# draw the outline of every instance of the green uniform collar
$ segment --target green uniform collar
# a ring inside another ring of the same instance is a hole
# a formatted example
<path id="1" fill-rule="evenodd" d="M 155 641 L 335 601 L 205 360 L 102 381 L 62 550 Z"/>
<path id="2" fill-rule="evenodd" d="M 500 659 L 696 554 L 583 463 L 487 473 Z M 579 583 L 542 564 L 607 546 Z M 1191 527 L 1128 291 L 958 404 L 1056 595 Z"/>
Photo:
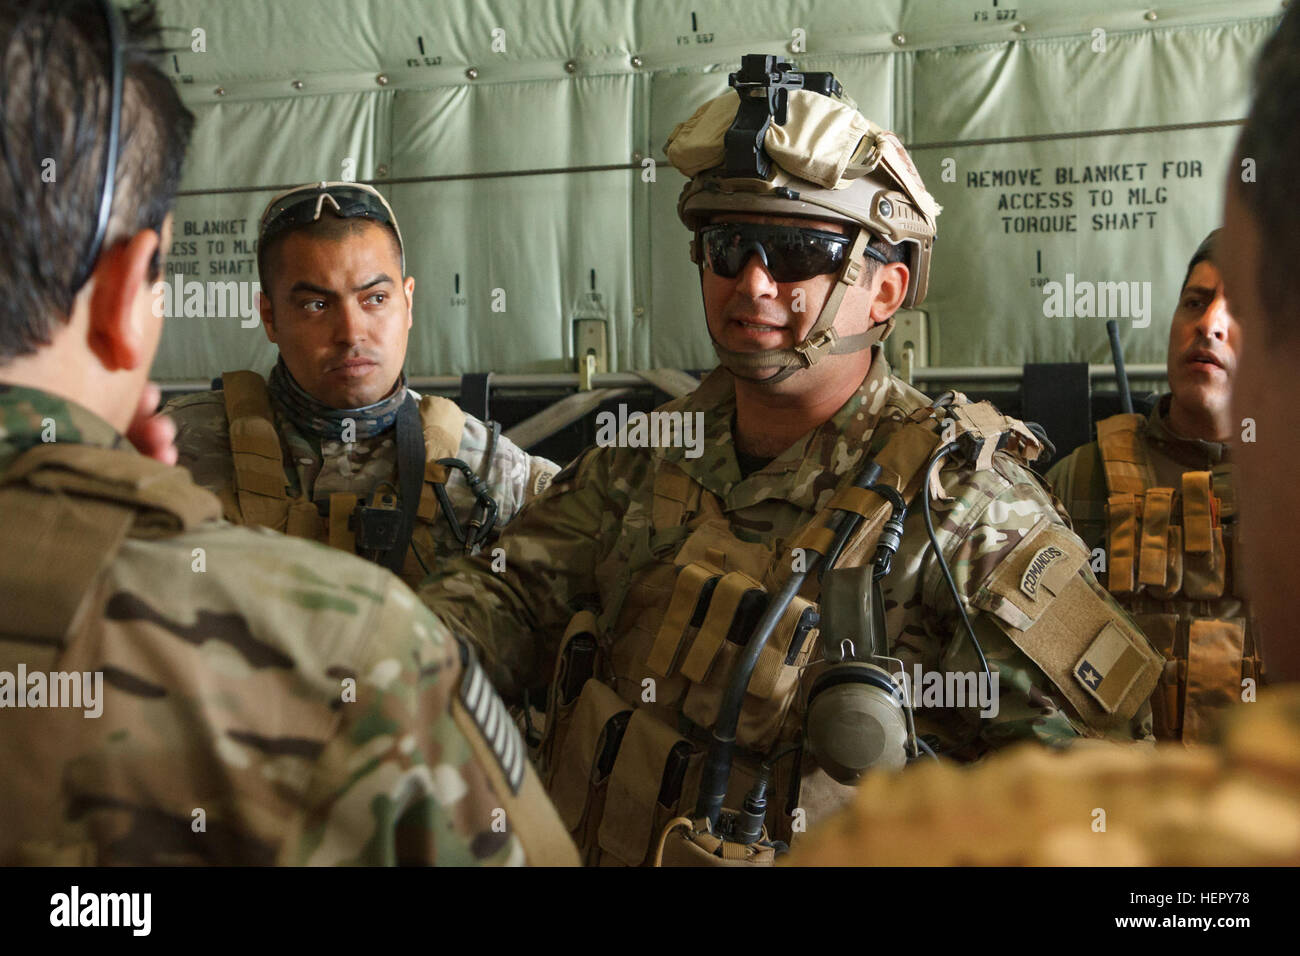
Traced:
<path id="1" fill-rule="evenodd" d="M 1164 393 L 1156 403 L 1147 419 L 1147 438 L 1176 460 L 1211 468 L 1229 460 L 1230 444 L 1183 437 L 1172 429 L 1168 416 L 1173 393 Z"/>
<path id="2" fill-rule="evenodd" d="M 113 449 L 133 449 L 129 442 L 110 425 L 96 414 L 69 400 L 38 389 L 0 383 L 0 471 L 4 470 L 13 460 L 33 446 L 52 441 L 81 444 Z"/>
<path id="3" fill-rule="evenodd" d="M 722 498 L 727 509 L 744 508 L 768 498 L 779 497 L 809 510 L 819 506 L 819 498 L 833 490 L 839 477 L 859 463 L 875 429 L 887 396 L 893 391 L 891 369 L 880 348 L 876 350 L 869 370 L 859 388 L 830 419 L 801 437 L 764 468 L 742 480 L 735 452 L 733 425 L 736 406 L 733 376 L 721 366 L 710 373 L 693 393 L 665 408 L 704 415 L 703 452 L 698 458 L 687 458 L 683 447 L 656 449 L 654 454 L 674 463 L 709 491 Z"/>

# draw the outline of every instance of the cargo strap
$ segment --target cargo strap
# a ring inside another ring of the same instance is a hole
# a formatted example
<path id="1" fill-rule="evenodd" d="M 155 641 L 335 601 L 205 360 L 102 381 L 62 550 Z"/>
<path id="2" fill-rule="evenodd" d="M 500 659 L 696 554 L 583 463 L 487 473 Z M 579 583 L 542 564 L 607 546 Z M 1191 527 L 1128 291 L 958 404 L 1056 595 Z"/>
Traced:
<path id="1" fill-rule="evenodd" d="M 76 444 L 51 443 L 34 447 L 18 457 L 0 478 L 0 513 L 24 516 L 6 527 L 6 548 L 0 552 L 0 593 L 5 594 L 5 617 L 0 630 L 43 643 L 60 644 L 85 621 L 95 581 L 112 560 L 126 537 L 158 538 L 176 534 L 221 516 L 220 502 L 213 495 L 193 484 L 186 472 L 133 453 Z"/>
<path id="2" fill-rule="evenodd" d="M 402 526 L 395 546 L 382 554 L 379 563 L 400 576 L 410 546 L 421 495 L 425 491 L 423 478 L 427 462 L 424 435 L 419 416 L 419 407 L 414 397 L 409 394 L 397 412 L 396 425 L 397 475 L 399 486 L 399 499 L 402 516 Z"/>

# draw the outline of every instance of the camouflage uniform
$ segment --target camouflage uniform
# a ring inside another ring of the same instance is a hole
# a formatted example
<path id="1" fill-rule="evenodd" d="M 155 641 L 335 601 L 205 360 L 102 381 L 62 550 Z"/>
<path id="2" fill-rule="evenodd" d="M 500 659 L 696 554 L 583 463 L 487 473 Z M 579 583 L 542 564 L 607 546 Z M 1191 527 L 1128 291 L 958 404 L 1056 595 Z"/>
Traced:
<path id="1" fill-rule="evenodd" d="M 288 498 L 312 502 L 324 515 L 332 495 L 342 493 L 368 500 L 382 483 L 397 484 L 396 430 L 391 425 L 370 436 L 361 434 L 352 442 L 331 439 L 325 427 L 311 428 L 302 417 L 289 414 L 286 389 L 277 388 L 274 374 L 268 393 L 283 460 L 284 481 Z M 225 394 L 221 389 L 179 397 L 168 402 L 164 410 L 176 423 L 179 464 L 190 470 L 197 483 L 219 496 L 226 519 L 241 524 L 259 523 L 241 511 Z M 486 480 L 487 491 L 498 502 L 497 527 L 511 520 L 518 510 L 549 482 L 559 467 L 545 458 L 528 455 L 507 438 L 498 436 L 488 463 L 484 459 L 491 442 L 487 425 L 472 416 L 465 416 L 458 451 L 453 453 Z M 431 497 L 428 506 L 422 503 L 401 577 L 414 587 L 437 562 L 464 551 Z M 447 493 L 462 526 L 469 522 L 476 500 L 460 471 L 445 471 Z M 412 389 L 399 390 L 385 402 L 394 412 L 407 393 L 420 402 L 421 396 Z M 320 521 L 319 530 L 303 535 L 325 541 L 328 522 Z M 292 527 L 275 529 L 297 533 Z"/>
<path id="2" fill-rule="evenodd" d="M 809 833 L 789 861 L 796 866 L 1090 865 L 1255 866 L 1300 865 L 1300 688 L 1293 684 L 1264 689 L 1259 702 L 1236 708 L 1221 721 L 1216 746 L 1189 750 L 1162 745 L 1152 754 L 1081 744 L 1066 754 L 1053 754 L 1038 748 L 1020 748 L 1000 754 L 978 767 L 926 766 L 898 777 L 869 773 L 850 806 Z"/>
<path id="3" fill-rule="evenodd" d="M 507 864 L 571 862 L 574 854 L 523 754 L 522 744 L 473 659 L 392 574 L 372 563 L 260 529 L 235 528 L 218 519 L 219 503 L 181 471 L 141 457 L 111 426 L 79 406 L 37 390 L 0 385 L 0 593 L 6 594 L 6 615 L 0 627 L 0 763 L 9 768 L 0 787 L 0 864 Z M 101 716 L 88 719 L 80 709 L 16 707 L 15 682 L 21 667 L 30 675 L 57 671 L 102 673 Z"/>
<path id="4" fill-rule="evenodd" d="M 683 449 L 596 448 L 575 461 L 502 535 L 508 570 L 495 575 L 482 557 L 459 560 L 430 578 L 418 593 L 436 614 L 481 646 L 485 666 L 505 696 L 540 685 L 552 676 L 571 615 L 590 607 L 602 662 L 596 674 L 618 697 L 605 700 L 603 715 L 634 708 L 620 754 L 627 750 L 637 716 L 647 711 L 683 735 L 651 746 L 651 760 L 685 741 L 696 760 L 737 646 L 724 641 L 715 661 L 694 679 L 646 666 L 675 587 L 670 561 L 680 566 L 705 552 L 724 569 L 741 568 L 772 586 L 760 566 L 769 563 L 861 467 L 866 452 L 875 456 L 907 417 L 930 405 L 925 396 L 892 375 L 879 350 L 858 392 L 830 419 L 754 474 L 742 478 L 732 437 L 735 396 L 731 374 L 719 368 L 691 394 L 662 410 L 704 414 L 703 456 L 690 460 Z M 1103 730 L 1070 704 L 1082 691 L 1057 674 L 1058 688 L 1010 638 L 1016 616 L 991 582 L 994 570 L 1018 545 L 1041 544 L 1043 533 L 1076 542 L 1033 473 L 1002 451 L 985 471 L 949 459 L 940 474 L 948 500 L 934 501 L 936 532 L 992 668 L 1001 676 L 997 717 L 981 721 L 972 709 L 918 709 L 917 731 L 966 760 L 1007 742 L 1028 738 L 1057 745 L 1083 734 L 1125 740 L 1149 737 L 1150 709 L 1138 699 Z M 906 518 L 904 540 L 884 584 L 886 626 L 894 652 L 910 674 L 917 663 L 928 671 L 976 671 L 980 667 L 928 544 L 919 498 Z M 741 720 L 739 744 L 748 749 L 751 770 L 758 756 L 799 737 L 801 703 L 792 688 L 812 674 L 811 637 L 774 665 L 764 690 L 751 683 Z M 802 808 L 810 820 L 853 793 L 830 779 L 810 757 L 804 760 Z M 550 790 L 567 824 L 589 826 L 595 797 L 552 778 Z M 1083 566 L 1091 612 L 1143 640 Z M 628 848 L 608 824 L 601 828 L 601 843 L 623 862 L 635 862 L 644 844 L 640 833 Z M 693 501 L 698 514 L 685 523 L 660 520 L 672 498 Z M 735 541 L 726 551 L 699 544 L 701 530 L 722 526 Z M 793 806 L 778 811 L 776 799 L 768 818 L 772 834 L 790 834 Z M 694 806 L 689 769 L 676 811 Z M 664 497 L 664 473 L 686 476 Z M 645 679 L 654 680 L 654 701 L 647 700 Z M 742 784 L 727 804 L 736 807 Z M 657 819 L 673 815 L 661 805 Z"/>
<path id="5" fill-rule="evenodd" d="M 1222 710 L 1242 701 L 1243 679 L 1259 681 L 1258 632 L 1242 592 L 1239 568 L 1240 542 L 1230 445 L 1184 438 L 1172 431 L 1168 417 L 1172 395 L 1165 394 L 1145 419 L 1135 415 L 1120 415 L 1098 423 L 1099 440 L 1079 448 L 1051 469 L 1047 476 L 1071 516 L 1074 528 L 1091 550 L 1107 558 L 1097 578 L 1132 615 L 1167 661 L 1152 699 L 1156 738 L 1193 742 L 1207 740 Z M 1200 513 L 1203 545 L 1197 548 L 1192 524 Z"/>

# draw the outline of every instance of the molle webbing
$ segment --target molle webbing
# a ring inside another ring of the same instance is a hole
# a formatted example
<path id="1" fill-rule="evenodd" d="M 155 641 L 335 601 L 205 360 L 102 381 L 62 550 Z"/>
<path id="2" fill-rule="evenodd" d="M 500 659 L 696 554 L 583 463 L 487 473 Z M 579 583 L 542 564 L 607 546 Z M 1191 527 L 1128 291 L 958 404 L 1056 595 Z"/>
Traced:
<path id="1" fill-rule="evenodd" d="M 1155 475 L 1144 449 L 1138 427 L 1143 421 L 1142 416 L 1135 414 L 1122 414 L 1108 418 L 1097 423 L 1098 441 L 1104 464 L 1107 484 L 1110 494 L 1140 494 L 1156 483 Z"/>
<path id="2" fill-rule="evenodd" d="M 303 498 L 295 499 L 288 496 L 283 453 L 266 382 L 254 371 L 235 371 L 222 374 L 223 392 L 229 428 L 237 494 L 242 522 L 322 542 L 349 553 L 355 553 L 355 529 L 349 527 L 349 520 L 359 504 L 358 496 L 347 492 L 330 495 L 329 517 L 323 520 L 305 488 Z M 451 400 L 435 396 L 423 396 L 418 405 L 425 446 L 425 461 L 416 516 L 429 524 L 436 521 L 441 510 L 432 484 L 447 482 L 447 470 L 437 461 L 458 455 L 466 414 Z M 415 564 L 408 552 L 408 563 Z M 413 567 L 411 574 L 421 576 Z"/>
<path id="3" fill-rule="evenodd" d="M 553 683 L 544 758 L 549 790 L 568 829 L 590 860 L 636 865 L 655 860 L 667 834 L 683 821 L 670 819 L 694 801 L 703 754 L 696 731 L 713 725 L 738 654 L 774 590 L 793 566 L 792 548 L 802 547 L 825 554 L 834 534 L 824 527 L 835 508 L 850 511 L 864 518 L 837 563 L 855 567 L 871 559 L 891 506 L 884 496 L 852 485 L 858 469 L 847 472 L 825 506 L 781 543 L 739 539 L 720 499 L 673 462 L 656 461 L 651 509 L 652 533 L 665 546 L 626 588 L 631 598 L 599 617 L 587 610 L 575 615 L 561 643 Z M 800 723 L 794 705 L 817 634 L 817 576 L 811 574 L 802 594 L 796 595 L 773 629 L 747 685 L 736 734 L 737 747 L 755 767 L 738 760 L 733 784 L 744 790 L 760 759 L 797 740 Z M 878 481 L 910 500 L 921 490 L 926 465 L 945 437 L 1009 435 L 1012 453 L 1031 459 L 1038 442 L 1024 425 L 977 408 L 967 415 L 950 414 L 957 434 L 940 437 L 942 413 L 927 405 L 901 421 L 882 421 L 867 452 L 882 469 Z M 776 763 L 767 819 L 769 832 L 788 838 L 792 811 L 782 804 L 793 780 L 801 775 L 797 758 Z M 641 691 L 619 692 L 608 685 L 627 674 L 653 674 L 662 703 L 636 699 Z M 722 847 L 728 861 L 771 862 L 772 848 Z M 682 853 L 679 839 L 668 837 L 663 859 L 713 861 L 712 848 Z M 579 639 L 588 646 L 585 670 L 574 664 Z M 979 460 L 990 465 L 997 440 L 986 443 Z M 959 397 L 954 412 L 967 410 Z"/>
<path id="4" fill-rule="evenodd" d="M 1229 557 L 1222 520 L 1236 513 L 1230 466 L 1223 462 L 1211 471 L 1184 471 L 1178 487 L 1156 487 L 1155 473 L 1146 452 L 1139 415 L 1119 415 L 1098 423 L 1099 446 L 1107 483 L 1107 588 L 1122 599 L 1166 662 L 1151 701 L 1158 739 L 1208 740 L 1220 711 L 1240 697 L 1242 678 L 1257 678 L 1259 669 L 1252 623 L 1232 609 L 1213 606 L 1225 596 Z M 1232 557 L 1235 561 L 1240 542 L 1232 542 Z"/>
<path id="5" fill-rule="evenodd" d="M 235 476 L 236 493 L 243 522 L 283 532 L 287 530 L 290 501 L 286 492 L 283 454 L 270 403 L 266 383 L 258 373 L 250 371 L 224 372 L 222 381 Z"/>

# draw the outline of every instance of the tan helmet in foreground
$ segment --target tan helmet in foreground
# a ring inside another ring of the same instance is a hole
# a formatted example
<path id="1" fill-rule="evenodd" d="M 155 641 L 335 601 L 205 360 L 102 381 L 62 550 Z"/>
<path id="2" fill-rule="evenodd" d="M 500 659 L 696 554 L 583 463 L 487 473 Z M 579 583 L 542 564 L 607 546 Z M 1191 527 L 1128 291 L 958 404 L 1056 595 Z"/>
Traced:
<path id="1" fill-rule="evenodd" d="M 806 338 L 792 348 L 739 353 L 714 344 L 723 365 L 738 374 L 780 366 L 781 372 L 764 380 L 774 383 L 828 355 L 857 351 L 875 346 L 893 330 L 893 318 L 865 333 L 841 338 L 833 328 L 845 291 L 858 279 L 868 241 L 878 238 L 901 245 L 910 278 L 903 308 L 914 307 L 924 299 L 939 208 L 897 136 L 866 119 L 848 100 L 807 89 L 784 90 L 784 124 L 776 114 L 761 136 L 767 174 L 729 175 L 728 144 L 733 143 L 742 99 L 734 88 L 702 105 L 691 118 L 675 127 L 664 149 L 670 162 L 690 179 L 679 196 L 678 216 L 697 235 L 692 244 L 692 261 L 703 262 L 697 232 L 716 213 L 736 212 L 801 217 L 841 222 L 859 228 L 836 285 Z M 788 77 L 783 64 L 771 77 Z"/>

